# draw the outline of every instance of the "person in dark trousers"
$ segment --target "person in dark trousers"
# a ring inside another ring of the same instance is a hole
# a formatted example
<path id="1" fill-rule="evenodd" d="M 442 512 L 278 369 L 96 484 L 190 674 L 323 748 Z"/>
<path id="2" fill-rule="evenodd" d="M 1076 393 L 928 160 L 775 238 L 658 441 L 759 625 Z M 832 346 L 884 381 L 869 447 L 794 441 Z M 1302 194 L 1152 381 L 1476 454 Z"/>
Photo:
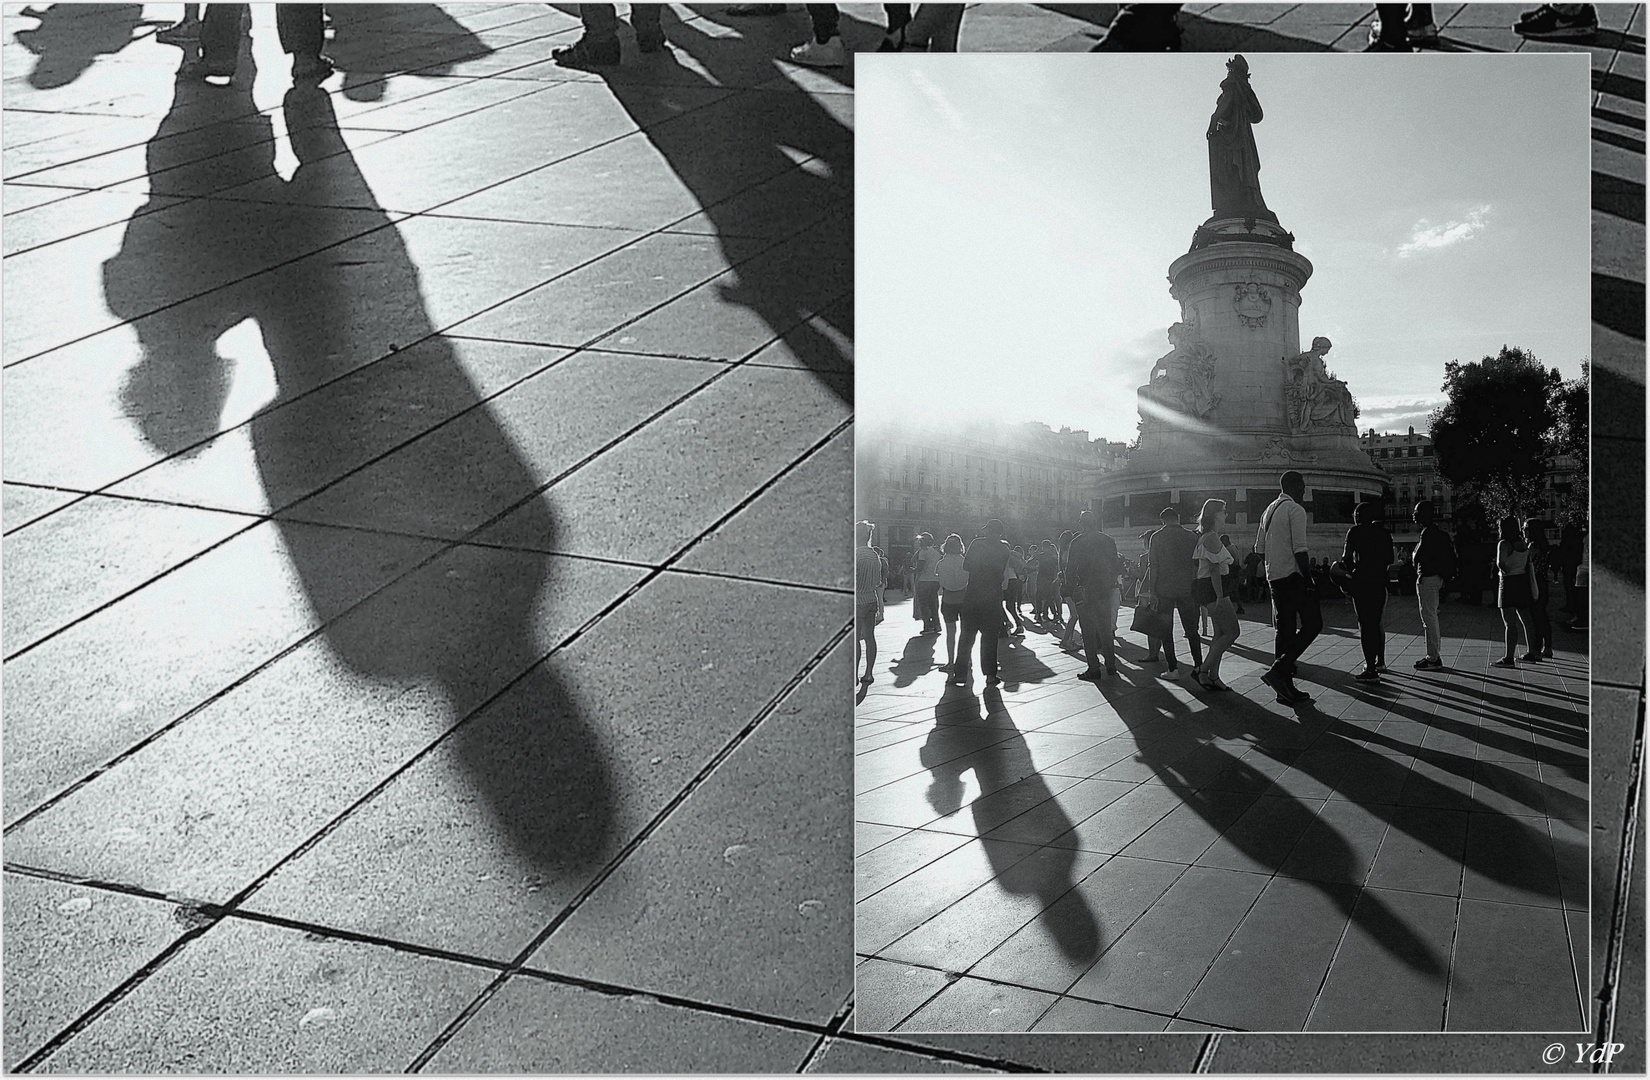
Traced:
<path id="1" fill-rule="evenodd" d="M 1179 511 L 1171 505 L 1160 512 L 1162 527 L 1152 534 L 1147 546 L 1149 558 L 1149 591 L 1154 605 L 1159 612 L 1178 611 L 1191 654 L 1194 677 L 1201 673 L 1203 660 L 1202 643 L 1198 633 L 1198 609 L 1193 597 L 1195 535 L 1182 528 Z M 1175 657 L 1172 625 L 1162 641 L 1166 665 L 1165 678 L 1179 679 L 1179 671 Z"/>
<path id="2" fill-rule="evenodd" d="M 1413 665 L 1419 670 L 1440 670 L 1444 667 L 1441 657 L 1441 625 L 1438 612 L 1440 596 L 1445 584 L 1455 573 L 1457 561 L 1453 544 L 1448 534 L 1434 523 L 1434 506 L 1429 499 L 1416 503 L 1413 513 L 1413 520 L 1422 526 L 1420 538 L 1415 547 L 1412 562 L 1417 599 L 1426 642 L 1426 655 Z"/>
<path id="3" fill-rule="evenodd" d="M 580 3 L 579 9 L 583 32 L 579 40 L 571 45 L 552 50 L 552 58 L 557 65 L 577 69 L 616 65 L 620 63 L 621 54 L 616 7 L 612 4 Z M 630 9 L 630 18 L 639 51 L 646 53 L 659 53 L 667 44 L 661 22 L 663 5 L 654 3 L 633 3 Z"/>
<path id="4" fill-rule="evenodd" d="M 1291 469 L 1280 476 L 1281 495 L 1263 511 L 1254 549 L 1265 557 L 1266 574 L 1273 604 L 1275 632 L 1275 661 L 1260 678 L 1273 688 L 1280 704 L 1301 705 L 1312 700 L 1293 681 L 1298 661 L 1324 626 L 1309 566 L 1306 511 L 1301 503 L 1305 495 L 1304 476 Z"/>
<path id="5" fill-rule="evenodd" d="M 1564 586 L 1564 600 L 1561 611 L 1564 615 L 1572 617 L 1579 615 L 1574 587 L 1575 573 L 1581 561 L 1582 539 L 1582 530 L 1573 523 L 1562 526 L 1559 544 L 1554 555 L 1554 562 L 1558 570 L 1559 577 Z"/>
<path id="6" fill-rule="evenodd" d="M 856 526 L 855 570 L 856 592 L 856 671 L 861 651 L 864 657 L 864 673 L 858 680 L 863 684 L 871 684 L 877 651 L 875 629 L 885 581 L 881 559 L 871 544 L 875 527 L 870 521 L 860 521 Z"/>
<path id="7" fill-rule="evenodd" d="M 1088 509 L 1079 513 L 1079 531 L 1071 543 L 1068 556 L 1068 582 L 1074 597 L 1077 618 L 1080 622 L 1087 669 L 1077 677 L 1084 679 L 1113 678 L 1116 674 L 1115 645 L 1116 621 L 1120 598 L 1117 582 L 1120 567 L 1116 543 L 1100 529 L 1096 516 Z M 1099 657 L 1104 657 L 1104 671 L 1100 667 Z"/>
<path id="8" fill-rule="evenodd" d="M 1515 650 L 1518 638 L 1518 626 L 1522 625 L 1526 641 L 1534 648 L 1535 642 L 1531 613 L 1530 550 L 1522 535 L 1516 518 L 1509 516 L 1499 521 L 1496 560 L 1498 572 L 1497 605 L 1500 609 L 1504 628 L 1505 656 L 1491 663 L 1494 667 L 1516 668 Z M 1530 651 L 1523 658 L 1529 661 L 1540 661 L 1540 653 Z"/>
<path id="9" fill-rule="evenodd" d="M 1549 615 L 1551 550 L 1546 540 L 1546 522 L 1539 519 L 1529 519 L 1524 522 L 1523 535 L 1529 551 L 1531 598 L 1530 613 L 1531 635 L 1528 654 L 1523 659 L 1534 661 L 1553 658 L 1552 629 Z"/>
<path id="10" fill-rule="evenodd" d="M 1105 36 L 1089 51 L 1180 51 L 1182 43 L 1182 36 L 1176 20 L 1182 4 L 1144 4 L 1132 3 L 1119 5 L 1119 10 L 1108 27 Z"/>
<path id="11" fill-rule="evenodd" d="M 988 687 L 1000 685 L 998 674 L 998 639 L 1004 617 L 1002 585 L 1010 552 L 1006 541 L 1002 521 L 994 518 L 986 523 L 981 535 L 968 544 L 964 565 L 969 575 L 961 612 L 961 630 L 958 652 L 950 682 L 962 684 L 968 681 L 975 637 L 980 641 L 980 668 Z"/>
<path id="12" fill-rule="evenodd" d="M 1358 681 L 1373 682 L 1386 667 L 1383 620 L 1388 572 L 1394 558 L 1392 537 L 1381 521 L 1380 508 L 1375 502 L 1359 502 L 1354 515 L 1355 523 L 1346 535 L 1342 561 L 1349 575 L 1349 589 L 1359 625 L 1362 648 L 1366 663 L 1364 671 L 1354 676 Z"/>
<path id="13" fill-rule="evenodd" d="M 1377 4 L 1376 17 L 1370 25 L 1367 52 L 1412 52 L 1416 44 L 1436 46 L 1440 34 L 1433 19 L 1432 4 Z"/>
<path id="14" fill-rule="evenodd" d="M 282 49 L 293 57 L 292 74 L 294 81 L 317 81 L 325 78 L 333 72 L 332 62 L 323 55 L 324 37 L 323 4 L 276 4 L 277 30 Z M 199 33 L 201 56 L 198 64 L 190 71 L 193 75 L 214 82 L 228 82 L 236 72 L 243 25 L 248 4 L 207 4 Z"/>

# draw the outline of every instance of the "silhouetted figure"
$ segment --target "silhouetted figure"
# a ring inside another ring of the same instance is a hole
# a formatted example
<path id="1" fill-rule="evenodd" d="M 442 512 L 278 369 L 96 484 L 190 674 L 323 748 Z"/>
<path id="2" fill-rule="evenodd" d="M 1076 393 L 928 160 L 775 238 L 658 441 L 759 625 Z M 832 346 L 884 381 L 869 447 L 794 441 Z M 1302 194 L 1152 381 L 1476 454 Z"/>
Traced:
<path id="1" fill-rule="evenodd" d="M 994 518 L 987 522 L 981 535 L 968 544 L 965 563 L 969 576 L 961 612 L 961 637 L 951 681 L 965 684 L 969 677 L 974 641 L 979 638 L 980 666 L 988 687 L 999 685 L 998 668 L 998 638 L 1003 622 L 1003 581 L 1010 552 L 1003 534 L 1003 522 Z"/>
<path id="2" fill-rule="evenodd" d="M 1435 509 L 1431 500 L 1422 500 L 1415 505 L 1412 519 L 1423 528 L 1409 565 L 1415 576 L 1415 585 L 1427 654 L 1415 663 L 1416 668 L 1422 670 L 1441 670 L 1444 666 L 1441 657 L 1441 624 L 1439 614 L 1439 600 L 1445 584 L 1458 569 L 1455 549 L 1447 533 L 1434 523 Z"/>
<path id="3" fill-rule="evenodd" d="M 1182 4 L 1122 4 L 1102 39 L 1089 51 L 1180 51 L 1183 37 L 1176 22 Z"/>
<path id="4" fill-rule="evenodd" d="M 1388 571 L 1393 561 L 1393 547 L 1391 535 L 1380 520 L 1380 508 L 1375 502 L 1359 502 L 1354 515 L 1355 523 L 1346 535 L 1342 561 L 1348 574 L 1348 586 L 1358 621 L 1366 669 L 1354 677 L 1361 681 L 1376 681 L 1385 665 L 1385 642 L 1383 621 Z"/>
<path id="5" fill-rule="evenodd" d="M 1264 204 L 1258 177 L 1260 164 L 1252 127 L 1263 120 L 1262 108 L 1249 82 L 1249 69 L 1244 56 L 1236 55 L 1227 64 L 1228 76 L 1220 85 L 1221 92 L 1207 131 L 1210 164 L 1211 198 L 1215 216 L 1236 216 L 1277 221 L 1276 217 Z"/>
<path id="6" fill-rule="evenodd" d="M 1077 619 L 1080 623 L 1087 668 L 1077 677 L 1089 680 L 1116 676 L 1115 635 L 1120 596 L 1117 581 L 1120 569 L 1116 543 L 1099 528 L 1098 517 L 1089 510 L 1079 512 L 1079 530 L 1069 546 L 1068 579 L 1071 583 Z M 1104 670 L 1099 662 L 1104 658 Z"/>
<path id="7" fill-rule="evenodd" d="M 296 81 L 319 81 L 332 73 L 332 62 L 323 55 L 324 37 L 324 16 L 321 4 L 276 4 L 277 29 L 282 49 L 293 57 L 292 78 Z M 188 74 L 211 81 L 227 81 L 234 77 L 248 9 L 246 4 L 208 3 L 200 30 L 201 59 Z"/>
<path id="8" fill-rule="evenodd" d="M 1173 679 L 1180 677 L 1174 651 L 1172 619 L 1173 613 L 1178 612 L 1193 664 L 1194 679 L 1203 664 L 1202 644 L 1198 631 L 1198 609 L 1193 593 L 1195 536 L 1182 527 L 1179 511 L 1171 506 L 1160 512 L 1161 528 L 1152 534 L 1147 544 L 1149 560 L 1148 588 L 1153 606 L 1160 612 L 1170 615 L 1169 629 L 1161 640 L 1166 664 L 1165 677 Z"/>
<path id="9" fill-rule="evenodd" d="M 1312 700 L 1293 683 L 1297 661 L 1322 629 L 1323 621 L 1309 563 L 1306 512 L 1301 502 L 1305 494 L 1304 476 L 1291 469 L 1280 476 L 1281 495 L 1263 512 L 1254 550 L 1264 555 L 1269 588 L 1272 595 L 1276 633 L 1274 662 L 1261 677 L 1274 690 L 1280 703 L 1294 705 Z"/>

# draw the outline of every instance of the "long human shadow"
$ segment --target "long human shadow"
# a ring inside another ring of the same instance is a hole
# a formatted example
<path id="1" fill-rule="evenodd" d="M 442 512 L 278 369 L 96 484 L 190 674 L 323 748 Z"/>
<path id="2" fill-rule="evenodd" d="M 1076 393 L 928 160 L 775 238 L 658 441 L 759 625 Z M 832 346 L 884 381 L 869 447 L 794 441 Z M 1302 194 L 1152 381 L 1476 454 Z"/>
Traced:
<path id="1" fill-rule="evenodd" d="M 156 23 L 143 18 L 143 4 L 75 4 L 53 3 L 43 9 L 25 6 L 19 14 L 40 20 L 37 27 L 16 31 L 13 38 L 38 59 L 28 77 L 29 85 L 37 89 L 53 89 L 72 84 L 101 57 L 118 53 L 133 41 L 137 30 Z"/>
<path id="2" fill-rule="evenodd" d="M 447 339 L 436 338 L 419 289 L 419 272 L 389 216 L 373 210 L 347 257 L 325 252 L 252 277 L 236 278 L 237 267 L 269 267 L 273 255 L 307 251 L 362 229 L 359 219 L 342 235 L 333 205 L 376 206 L 340 135 L 329 96 L 312 85 L 289 90 L 281 107 L 298 166 L 288 183 L 293 198 L 262 203 L 195 201 L 183 218 L 140 214 L 129 221 L 120 252 L 104 266 L 106 298 L 112 312 L 155 312 L 132 323 L 142 352 L 121 393 L 131 421 L 154 448 L 166 455 L 191 454 L 218 429 L 231 370 L 218 341 L 226 330 L 254 320 L 274 378 L 276 396 L 248 424 L 257 470 L 274 522 L 326 644 L 353 676 L 437 700 L 450 716 L 450 745 L 465 776 L 517 852 L 550 872 L 586 869 L 605 851 L 615 815 L 609 765 L 575 698 L 535 640 L 534 610 L 553 578 L 553 564 L 543 555 L 451 546 L 362 604 L 363 580 L 380 581 L 409 563 L 409 538 L 373 528 L 370 506 L 342 506 L 343 527 L 297 523 L 279 513 L 363 464 L 364 433 L 376 428 L 411 438 L 431 422 L 407 418 L 468 414 L 469 434 L 450 459 L 386 468 L 382 489 L 438 519 L 483 521 L 497 509 L 485 500 L 487 491 L 533 491 L 538 484 L 504 431 L 491 416 Z M 227 89 L 179 81 L 171 109 L 151 145 L 150 168 L 167 165 L 168 136 L 249 106 L 250 82 Z M 262 142 L 186 168 L 241 171 L 250 179 L 275 178 L 273 142 Z M 195 286 L 172 278 L 205 261 L 230 285 L 185 303 Z M 538 535 L 553 537 L 557 529 L 549 503 L 539 497 L 524 507 Z M 354 393 L 311 393 L 371 364 L 378 377 L 353 380 Z M 457 472 L 468 479 L 458 506 L 435 477 Z M 416 348 L 402 351 L 368 336 L 387 327 Z M 398 384 L 415 379 L 416 393 Z"/>
<path id="3" fill-rule="evenodd" d="M 437 4 L 345 4 L 333 4 L 327 7 L 334 33 L 326 52 L 343 75 L 342 94 L 351 101 L 377 101 L 384 98 L 390 75 L 413 70 L 421 77 L 451 75 L 457 63 L 489 56 L 494 50 Z"/>
<path id="4" fill-rule="evenodd" d="M 900 688 L 911 685 L 920 677 L 934 668 L 936 635 L 919 634 L 909 638 L 901 656 L 891 667 L 895 675 L 895 687 Z"/>
<path id="5" fill-rule="evenodd" d="M 1055 816 L 1048 835 L 1061 835 L 1073 826 L 1036 767 L 1029 749 L 996 689 L 988 689 L 983 699 L 986 715 L 979 714 L 979 701 L 965 688 L 948 685 L 936 708 L 936 721 L 918 756 L 933 778 L 926 795 L 931 808 L 942 816 L 960 811 L 965 788 L 961 774 L 972 769 L 981 795 L 970 804 L 976 834 L 993 869 L 995 885 L 1007 893 L 1037 897 L 1041 905 L 1038 917 L 1063 954 L 1074 962 L 1086 964 L 1099 954 L 1100 923 L 1084 897 L 1074 890 L 1076 849 L 1047 847 L 1028 857 L 1025 844 L 995 839 L 987 835 L 1002 823 L 992 797 L 1016 787 L 1012 805 L 1037 808 L 1038 813 Z M 1010 733 L 980 748 L 974 740 L 981 720 Z"/>
<path id="6" fill-rule="evenodd" d="M 853 139 L 851 130 L 810 95 L 786 79 L 775 58 L 761 56 L 763 46 L 744 36 L 713 36 L 691 23 L 682 23 L 667 6 L 664 21 L 671 47 L 632 66 L 602 70 L 605 83 L 694 197 L 721 242 L 737 282 L 720 287 L 723 300 L 753 311 L 819 381 L 845 402 L 852 401 L 851 354 L 853 268 L 852 224 L 846 200 L 852 193 Z M 741 93 L 665 122 L 656 122 L 661 101 L 680 89 L 748 86 L 774 79 L 760 94 Z M 752 238 L 776 238 L 776 224 L 803 238 L 805 246 L 790 253 L 763 253 L 740 266 Z M 738 34 L 745 28 L 712 9 L 704 17 Z M 695 66 L 681 64 L 674 49 L 686 54 Z M 727 241 L 746 241 L 734 249 Z"/>

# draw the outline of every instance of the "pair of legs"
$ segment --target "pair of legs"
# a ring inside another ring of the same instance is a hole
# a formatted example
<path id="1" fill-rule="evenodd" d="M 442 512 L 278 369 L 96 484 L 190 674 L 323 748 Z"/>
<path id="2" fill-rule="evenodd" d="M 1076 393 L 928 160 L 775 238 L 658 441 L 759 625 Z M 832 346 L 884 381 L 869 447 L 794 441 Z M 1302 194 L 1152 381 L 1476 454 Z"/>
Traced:
<path id="1" fill-rule="evenodd" d="M 951 671 L 955 668 L 957 628 L 961 612 L 960 602 L 944 598 L 941 602 L 941 612 L 943 619 L 946 639 L 947 659 L 945 670 Z"/>
<path id="2" fill-rule="evenodd" d="M 1386 50 L 1410 51 L 1412 40 L 1436 42 L 1437 30 L 1433 18 L 1431 4 L 1376 4 L 1376 22 L 1371 26 L 1370 45 Z"/>
<path id="3" fill-rule="evenodd" d="M 1227 689 L 1219 677 L 1220 664 L 1224 654 L 1239 636 L 1240 625 L 1236 617 L 1237 609 L 1232 605 L 1231 598 L 1223 598 L 1203 609 L 1210 615 L 1214 633 L 1209 643 L 1208 655 L 1202 665 L 1205 686 L 1211 689 Z"/>
<path id="4" fill-rule="evenodd" d="M 1418 579 L 1416 585 L 1417 600 L 1426 642 L 1426 663 L 1441 665 L 1441 625 L 1438 612 L 1439 598 L 1445 582 L 1441 576 L 1429 575 Z"/>
<path id="5" fill-rule="evenodd" d="M 1294 695 L 1302 694 L 1293 684 L 1297 662 L 1322 629 L 1323 621 L 1317 596 L 1301 574 L 1294 575 L 1269 582 L 1273 602 L 1275 634 L 1274 663 L 1268 670 L 1269 682 L 1276 689 L 1285 688 Z"/>
<path id="6" fill-rule="evenodd" d="M 988 606 L 963 606 L 960 614 L 961 634 L 957 657 L 953 667 L 952 682 L 964 682 L 968 676 L 975 639 L 979 638 L 980 670 L 988 680 L 996 680 L 998 676 L 998 637 L 1002 628 L 1003 612 L 999 603 Z"/>
<path id="7" fill-rule="evenodd" d="M 581 3 L 579 7 L 584 34 L 597 44 L 618 41 L 616 5 Z M 656 41 L 662 44 L 664 37 L 661 27 L 662 4 L 652 3 L 633 3 L 630 7 L 630 22 L 637 36 L 638 42 Z"/>
<path id="8" fill-rule="evenodd" d="M 1016 632 L 1024 634 L 1024 625 L 1018 610 L 1023 582 L 1017 578 L 1009 581 L 1005 587 L 1004 610 L 1009 622 L 1014 625 Z"/>
<path id="9" fill-rule="evenodd" d="M 1201 670 L 1204 658 L 1201 639 L 1198 632 L 1198 608 L 1193 598 L 1188 597 L 1162 598 L 1162 603 L 1171 605 L 1178 614 L 1189 649 L 1194 668 Z M 1167 671 L 1172 672 L 1178 670 L 1174 650 L 1171 614 L 1170 632 L 1162 639 Z"/>
<path id="10" fill-rule="evenodd" d="M 1502 607 L 1500 611 L 1504 627 L 1505 654 L 1498 666 L 1512 666 L 1515 661 L 1515 652 L 1518 640 L 1518 625 L 1522 624 L 1526 640 L 1530 642 L 1533 653 L 1536 639 L 1532 626 L 1531 609 L 1527 606 L 1521 605 L 1514 607 Z"/>
<path id="11" fill-rule="evenodd" d="M 877 654 L 877 648 L 874 634 L 877 614 L 877 605 L 873 603 L 856 605 L 855 633 L 856 637 L 856 671 L 859 671 L 860 655 L 863 651 L 864 665 L 864 673 L 858 680 L 863 683 L 869 683 L 873 681 L 874 662 Z"/>
<path id="12" fill-rule="evenodd" d="M 919 615 L 923 622 L 925 633 L 937 632 L 940 624 L 940 613 L 939 600 L 941 588 L 939 581 L 918 581 L 917 586 L 917 604 Z"/>
<path id="13" fill-rule="evenodd" d="M 1116 621 L 1121 598 L 1119 589 L 1112 588 L 1102 597 L 1087 600 L 1076 607 L 1076 619 L 1080 623 L 1087 668 L 1085 675 L 1098 674 L 1101 670 L 1099 660 L 1103 657 L 1106 674 L 1116 674 L 1115 646 Z"/>
<path id="14" fill-rule="evenodd" d="M 1372 673 L 1385 664 L 1385 641 L 1383 619 L 1386 596 L 1385 581 L 1352 583 L 1351 595 L 1359 626 L 1361 642 L 1366 665 L 1365 672 Z"/>
<path id="15" fill-rule="evenodd" d="M 199 31 L 202 71 L 209 75 L 232 76 L 236 69 L 244 19 L 248 4 L 207 4 Z M 276 8 L 277 30 L 282 50 L 294 56 L 294 74 L 301 74 L 300 68 L 309 69 L 320 62 L 324 40 L 323 10 L 321 4 L 278 4 Z"/>
<path id="16" fill-rule="evenodd" d="M 1539 584 L 1539 591 L 1535 597 L 1530 609 L 1530 623 L 1533 633 L 1530 637 L 1530 652 L 1535 658 L 1552 657 L 1552 629 L 1548 611 L 1550 591 L 1547 581 L 1543 580 Z"/>

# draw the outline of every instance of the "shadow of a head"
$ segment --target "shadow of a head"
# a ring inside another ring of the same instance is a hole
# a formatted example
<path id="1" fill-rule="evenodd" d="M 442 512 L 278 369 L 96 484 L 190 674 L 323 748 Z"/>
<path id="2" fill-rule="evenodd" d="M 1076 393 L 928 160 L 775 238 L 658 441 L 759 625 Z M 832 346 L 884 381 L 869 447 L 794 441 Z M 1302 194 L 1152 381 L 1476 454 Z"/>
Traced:
<path id="1" fill-rule="evenodd" d="M 389 4 L 344 4 L 328 5 L 334 34 L 327 51 L 337 70 L 343 73 L 343 96 L 352 101 L 376 101 L 384 99 L 390 75 L 412 71 L 423 77 L 451 76 L 456 63 L 492 55 L 492 48 L 436 4 Z"/>
<path id="2" fill-rule="evenodd" d="M 14 39 L 38 59 L 28 78 L 29 85 L 37 89 L 54 89 L 73 83 L 101 56 L 118 53 L 133 41 L 135 31 L 140 27 L 153 24 L 143 20 L 143 6 L 139 4 L 74 4 L 54 3 L 43 9 L 27 6 L 19 14 L 40 20 L 38 27 L 16 31 Z"/>

